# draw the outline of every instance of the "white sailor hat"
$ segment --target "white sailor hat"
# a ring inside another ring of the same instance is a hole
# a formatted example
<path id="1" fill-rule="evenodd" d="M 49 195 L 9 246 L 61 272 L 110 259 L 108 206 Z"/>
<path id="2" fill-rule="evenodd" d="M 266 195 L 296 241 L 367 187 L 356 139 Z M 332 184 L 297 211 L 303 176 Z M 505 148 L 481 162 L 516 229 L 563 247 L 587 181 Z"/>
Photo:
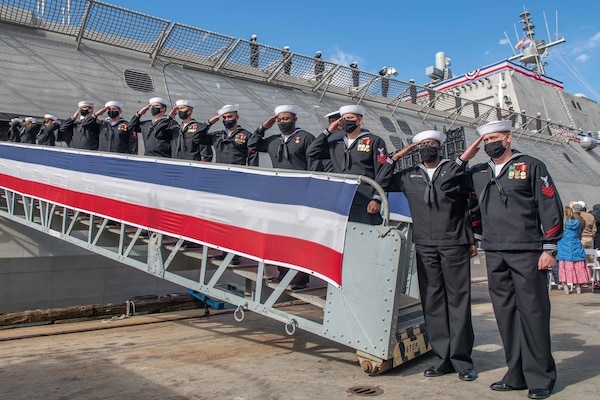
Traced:
<path id="1" fill-rule="evenodd" d="M 44 117 L 46 119 L 55 120 L 56 122 L 57 118 L 57 117 L 51 114 L 45 114 Z"/>
<path id="2" fill-rule="evenodd" d="M 168 101 L 165 99 L 161 97 L 154 97 L 149 99 L 149 104 L 156 103 L 158 103 L 166 106 L 168 105 Z"/>
<path id="3" fill-rule="evenodd" d="M 36 121 L 37 120 L 33 117 L 26 117 L 24 120 L 28 122 L 30 122 L 35 123 Z"/>
<path id="4" fill-rule="evenodd" d="M 333 111 L 325 115 L 324 118 L 330 119 L 328 118 L 336 117 L 336 119 L 341 117 L 340 113 L 337 109 L 336 111 Z"/>
<path id="5" fill-rule="evenodd" d="M 195 107 L 195 102 L 191 100 L 184 99 L 180 99 L 176 101 L 176 106 L 187 106 L 193 108 Z"/>
<path id="6" fill-rule="evenodd" d="M 573 204 L 579 204 L 583 209 L 587 209 L 587 205 L 586 204 L 584 201 L 577 201 Z"/>
<path id="7" fill-rule="evenodd" d="M 24 121 L 21 118 L 17 117 L 13 118 L 10 121 L 10 122 L 15 123 L 21 123 Z"/>
<path id="8" fill-rule="evenodd" d="M 357 114 L 362 116 L 365 112 L 365 108 L 363 106 L 359 105 L 345 105 L 347 106 L 342 106 L 339 110 L 340 115 L 342 116 L 345 114 L 350 113 Z"/>
<path id="9" fill-rule="evenodd" d="M 280 113 L 288 112 L 293 114 L 296 115 L 299 113 L 299 107 L 298 107 L 294 105 L 279 105 L 281 106 L 277 106 L 274 110 L 275 115 L 277 115 Z"/>
<path id="10" fill-rule="evenodd" d="M 78 103 L 78 107 L 88 107 L 92 108 L 94 107 L 94 103 L 90 101 L 81 101 Z"/>
<path id="11" fill-rule="evenodd" d="M 508 120 L 501 121 L 493 121 L 485 124 L 476 129 L 480 136 L 483 136 L 487 134 L 501 132 L 510 132 L 512 125 L 512 121 Z"/>
<path id="12" fill-rule="evenodd" d="M 122 103 L 118 101 L 109 101 L 105 103 L 104 107 L 108 108 L 109 107 L 116 107 L 120 109 L 122 109 Z"/>
<path id="13" fill-rule="evenodd" d="M 437 141 L 441 144 L 445 143 L 446 138 L 445 134 L 439 131 L 435 130 L 427 130 L 419 133 L 415 135 L 412 139 L 412 143 L 416 144 L 421 142 L 424 140 L 428 139 L 432 139 Z"/>
<path id="14" fill-rule="evenodd" d="M 221 115 L 227 113 L 233 112 L 237 112 L 239 109 L 239 104 L 236 104 L 232 105 L 226 105 L 217 111 L 218 115 Z"/>

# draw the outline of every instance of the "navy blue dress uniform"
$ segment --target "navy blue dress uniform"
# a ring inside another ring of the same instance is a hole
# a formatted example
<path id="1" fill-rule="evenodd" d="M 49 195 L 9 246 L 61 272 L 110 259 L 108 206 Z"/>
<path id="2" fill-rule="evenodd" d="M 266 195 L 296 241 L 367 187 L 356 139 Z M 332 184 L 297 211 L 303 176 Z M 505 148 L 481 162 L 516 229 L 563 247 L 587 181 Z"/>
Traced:
<path id="1" fill-rule="evenodd" d="M 25 130 L 23 124 L 22 126 L 23 120 L 20 118 L 16 117 L 11 119 L 9 125 L 10 125 L 8 133 L 8 140 L 12 142 L 21 142 L 21 136 L 24 131 Z"/>
<path id="2" fill-rule="evenodd" d="M 150 120 L 141 121 L 141 115 L 139 111 L 129 121 L 134 131 L 142 136 L 144 147 L 144 155 L 148 156 L 172 158 L 172 142 L 179 134 L 179 125 L 175 120 L 165 114 L 168 103 L 166 99 L 159 97 L 149 98 L 149 105 L 144 108 L 143 112 L 150 108 L 153 118 Z"/>
<path id="3" fill-rule="evenodd" d="M 554 386 L 557 375 L 555 363 L 551 353 L 550 322 L 550 305 L 547 287 L 547 270 L 556 263 L 556 249 L 563 232 L 563 207 L 552 179 L 544 163 L 537 159 L 510 148 L 511 121 L 493 121 L 478 128 L 480 138 L 467 151 L 477 146 L 482 139 L 485 143 L 485 152 L 492 158 L 487 162 L 473 166 L 471 174 L 480 205 L 482 224 L 482 236 L 481 247 L 485 250 L 489 290 L 498 326 L 504 347 L 508 370 L 501 381 L 492 384 L 491 389 L 500 391 L 529 388 L 529 398 L 547 398 Z"/>
<path id="4" fill-rule="evenodd" d="M 36 137 L 36 143 L 42 145 L 55 146 L 56 144 L 59 128 L 60 130 L 61 124 L 57 120 L 55 116 L 51 114 L 45 114 L 43 122 L 45 124 L 41 126 Z"/>
<path id="5" fill-rule="evenodd" d="M 185 122 L 191 115 L 196 104 L 191 100 L 181 99 L 176 101 L 176 106 L 185 106 L 190 108 L 190 111 L 178 111 L 179 117 L 183 120 L 180 128 L 180 132 L 177 138 L 175 146 L 175 158 L 207 162 L 211 162 L 213 157 L 212 148 L 210 145 L 204 145 L 200 144 L 200 137 L 202 132 L 206 133 L 211 125 L 205 122 L 201 123 L 192 118 Z"/>
<path id="6" fill-rule="evenodd" d="M 315 139 L 314 135 L 296 127 L 297 117 L 300 109 L 294 105 L 279 105 L 274 110 L 274 116 L 270 118 L 257 129 L 254 133 L 257 137 L 258 143 L 258 152 L 268 152 L 272 163 L 273 168 L 290 169 L 294 170 L 315 171 L 320 170 L 320 160 L 316 159 L 312 159 L 307 156 L 307 151 L 309 146 Z M 308 283 L 310 276 L 306 273 L 299 271 L 290 283 L 293 290 L 304 289 Z M 270 136 L 264 139 L 265 131 L 270 128 L 276 120 L 281 134 Z M 282 267 L 278 267 L 279 272 L 279 276 L 272 281 L 276 282 L 281 281 L 289 268 Z"/>
<path id="7" fill-rule="evenodd" d="M 34 117 L 25 117 L 23 124 L 24 129 L 21 135 L 21 141 L 27 140 L 28 143 L 32 143 L 37 143 L 37 138 L 39 134 L 43 127 Z M 53 132 L 54 136 L 56 133 L 54 128 Z"/>
<path id="8" fill-rule="evenodd" d="M 238 122 L 239 116 L 238 112 L 239 108 L 239 104 L 227 105 L 218 110 L 218 115 L 232 119 L 222 119 L 226 129 L 213 132 L 200 132 L 200 144 L 209 145 L 214 145 L 214 158 L 217 163 L 253 166 L 258 166 L 257 137 L 250 132 L 239 126 Z"/>
<path id="9" fill-rule="evenodd" d="M 78 103 L 79 111 L 78 110 L 79 118 L 69 117 L 62 123 L 59 131 L 62 141 L 70 143 L 71 147 L 78 149 L 94 150 L 98 150 L 99 144 L 99 133 L 100 125 L 93 111 L 94 103 L 87 101 L 82 101 Z"/>
<path id="10" fill-rule="evenodd" d="M 128 121 L 121 117 L 122 107 L 122 103 L 115 101 L 110 101 L 105 104 L 105 108 L 108 108 L 108 118 L 100 122 L 99 141 L 99 151 L 128 154 L 137 154 L 138 150 L 138 136 Z"/>
<path id="11" fill-rule="evenodd" d="M 275 108 L 275 115 L 278 119 L 280 114 L 286 117 L 291 117 L 290 121 L 279 121 L 278 126 L 280 130 L 280 134 L 264 137 L 267 129 L 263 123 L 254 133 L 257 137 L 257 148 L 259 152 L 267 152 L 269 155 L 274 168 L 301 170 L 309 170 L 314 171 L 319 170 L 320 160 L 316 159 L 310 159 L 307 155 L 307 151 L 309 146 L 315 139 L 314 135 L 295 126 L 299 110 L 297 106 L 293 105 L 282 105 Z"/>
<path id="12" fill-rule="evenodd" d="M 354 114 L 358 119 L 345 119 L 341 121 L 346 135 L 334 140 L 329 140 L 332 133 L 327 129 L 315 139 L 308 149 L 308 157 L 323 160 L 330 160 L 332 172 L 366 176 L 376 181 L 385 188 L 389 179 L 389 168 L 382 168 L 386 163 L 388 156 L 386 145 L 383 139 L 360 127 L 365 110 L 363 106 L 357 105 L 342 106 L 339 111 L 341 116 L 345 118 L 346 114 Z M 372 186 L 365 184 L 360 184 L 352 204 L 349 217 L 350 221 L 374 225 L 382 223 L 382 218 L 379 212 L 371 213 L 367 211 L 370 202 L 374 200 L 380 202 L 381 200 Z M 349 134 L 355 137 L 350 139 Z"/>
<path id="13" fill-rule="evenodd" d="M 390 183 L 389 191 L 402 191 L 407 198 L 413 222 L 413 241 L 415 245 L 420 296 L 429 339 L 434 353 L 437 357 L 435 365 L 425 371 L 424 376 L 434 377 L 457 371 L 460 380 L 471 381 L 477 378 L 471 355 L 474 341 L 471 311 L 471 289 L 470 256 L 476 251 L 471 214 L 476 211 L 476 203 L 469 202 L 473 188 L 464 162 L 458 158 L 454 161 L 440 157 L 440 148 L 446 139 L 446 134 L 433 130 L 419 132 L 412 138 L 413 144 L 392 156 L 394 162 L 407 155 L 418 144 L 422 163 L 393 174 Z"/>

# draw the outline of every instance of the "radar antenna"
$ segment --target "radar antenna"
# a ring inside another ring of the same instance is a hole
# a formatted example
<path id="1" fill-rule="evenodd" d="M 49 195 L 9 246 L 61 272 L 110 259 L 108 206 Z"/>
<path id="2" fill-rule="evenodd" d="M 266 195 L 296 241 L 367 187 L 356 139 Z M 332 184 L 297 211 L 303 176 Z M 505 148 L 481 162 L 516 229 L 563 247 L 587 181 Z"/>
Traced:
<path id="1" fill-rule="evenodd" d="M 547 43 L 543 40 L 535 40 L 535 26 L 531 21 L 531 14 L 527 11 L 523 11 L 520 15 L 520 21 L 523 25 L 522 29 L 524 34 L 522 39 L 517 42 L 515 48 L 520 50 L 520 53 L 510 57 L 508 60 L 513 60 L 518 59 L 520 63 L 529 68 L 532 69 L 541 75 L 545 75 L 545 67 L 547 64 L 544 60 L 548 55 L 547 49 L 551 47 L 566 42 L 564 38 L 558 39 L 552 42 Z M 546 23 L 546 30 L 548 31 L 547 21 Z"/>

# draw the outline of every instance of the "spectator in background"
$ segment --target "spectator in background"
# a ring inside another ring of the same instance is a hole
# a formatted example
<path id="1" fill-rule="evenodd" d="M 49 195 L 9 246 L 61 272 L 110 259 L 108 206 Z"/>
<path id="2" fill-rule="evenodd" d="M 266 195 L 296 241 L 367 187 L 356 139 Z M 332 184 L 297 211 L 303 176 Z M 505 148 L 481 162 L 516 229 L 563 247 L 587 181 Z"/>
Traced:
<path id="1" fill-rule="evenodd" d="M 596 228 L 596 232 L 594 236 L 594 249 L 600 249 L 600 204 L 595 204 L 592 209 L 591 214 L 594 216 Z"/>
<path id="2" fill-rule="evenodd" d="M 584 221 L 585 221 L 585 225 L 582 231 L 581 240 L 583 245 L 585 249 L 594 249 L 594 237 L 597 231 L 594 216 L 587 212 L 587 207 L 586 202 L 580 201 L 574 203 L 580 206 L 580 214 Z M 588 262 L 593 262 L 595 255 L 588 255 L 587 258 Z"/>
<path id="3" fill-rule="evenodd" d="M 562 238 L 557 242 L 557 259 L 559 262 L 559 279 L 564 285 L 564 293 L 568 295 L 570 293 L 569 284 L 574 285 L 577 294 L 581 294 L 581 284 L 587 284 L 590 280 L 589 272 L 587 267 L 585 250 L 579 238 L 580 224 L 578 220 L 574 217 L 574 213 L 571 207 L 566 206 L 564 209 L 564 229 Z"/>

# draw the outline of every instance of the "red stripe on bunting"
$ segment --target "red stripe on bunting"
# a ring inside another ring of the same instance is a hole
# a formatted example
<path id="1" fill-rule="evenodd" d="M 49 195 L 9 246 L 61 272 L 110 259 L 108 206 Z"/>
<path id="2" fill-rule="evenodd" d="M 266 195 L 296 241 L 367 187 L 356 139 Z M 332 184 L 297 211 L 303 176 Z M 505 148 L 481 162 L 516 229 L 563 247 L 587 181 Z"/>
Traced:
<path id="1" fill-rule="evenodd" d="M 124 221 L 140 226 L 190 238 L 215 246 L 220 246 L 262 259 L 297 266 L 311 270 L 336 284 L 341 285 L 342 254 L 328 247 L 315 242 L 288 236 L 268 234 L 166 210 L 157 209 L 90 194 L 83 193 L 0 174 L 0 186 L 28 195 L 82 210 Z"/>

